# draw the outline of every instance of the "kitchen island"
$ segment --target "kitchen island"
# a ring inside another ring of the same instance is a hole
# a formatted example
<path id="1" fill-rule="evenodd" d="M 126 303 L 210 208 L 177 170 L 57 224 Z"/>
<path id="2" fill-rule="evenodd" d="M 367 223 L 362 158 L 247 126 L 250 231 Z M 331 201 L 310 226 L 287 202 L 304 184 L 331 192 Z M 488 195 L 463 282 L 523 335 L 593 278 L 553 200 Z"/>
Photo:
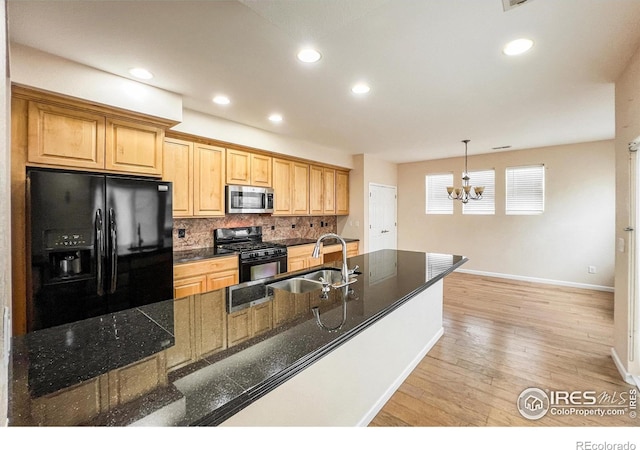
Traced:
<path id="1" fill-rule="evenodd" d="M 297 294 L 274 289 L 273 298 L 260 309 L 263 320 L 271 323 L 237 345 L 230 345 L 224 332 L 230 321 L 220 319 L 220 305 L 226 305 L 227 288 L 147 306 L 15 337 L 12 343 L 12 378 L 10 401 L 10 425 L 282 425 L 366 425 L 402 381 L 442 335 L 442 279 L 466 261 L 463 256 L 384 250 L 349 258 L 349 268 L 359 265 L 357 281 L 345 288 L 334 289 L 323 299 L 320 290 Z M 263 281 L 267 284 L 312 271 L 308 270 L 280 275 Z M 187 356 L 176 365 L 175 352 Z M 177 307 L 185 304 L 186 317 Z M 233 315 L 223 311 L 226 320 Z M 339 267 L 334 262 L 325 268 Z"/>

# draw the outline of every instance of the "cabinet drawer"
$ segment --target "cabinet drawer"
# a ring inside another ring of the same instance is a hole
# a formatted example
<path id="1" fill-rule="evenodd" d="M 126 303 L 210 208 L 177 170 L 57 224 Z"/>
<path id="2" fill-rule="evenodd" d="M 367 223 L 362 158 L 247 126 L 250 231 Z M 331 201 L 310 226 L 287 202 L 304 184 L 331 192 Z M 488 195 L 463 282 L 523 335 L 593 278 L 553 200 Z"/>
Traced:
<path id="1" fill-rule="evenodd" d="M 304 245 L 289 247 L 287 249 L 287 254 L 288 258 L 303 257 L 301 256 L 307 257 L 311 257 L 315 244 L 307 244 L 309 245 Z"/>
<path id="2" fill-rule="evenodd" d="M 216 272 L 232 270 L 237 270 L 238 266 L 237 256 L 233 256 L 231 257 L 227 257 L 215 258 L 197 262 L 174 265 L 174 280 L 177 280 L 188 277 Z"/>

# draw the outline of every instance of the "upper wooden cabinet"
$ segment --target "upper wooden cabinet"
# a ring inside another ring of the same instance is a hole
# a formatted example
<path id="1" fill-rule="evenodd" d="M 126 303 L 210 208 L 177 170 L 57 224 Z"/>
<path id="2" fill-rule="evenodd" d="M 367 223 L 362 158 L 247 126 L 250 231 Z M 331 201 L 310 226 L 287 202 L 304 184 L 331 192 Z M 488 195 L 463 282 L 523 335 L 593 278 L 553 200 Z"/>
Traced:
<path id="1" fill-rule="evenodd" d="M 310 165 L 310 172 L 309 190 L 310 204 L 310 215 L 349 215 L 349 172 L 325 167 L 317 165 Z"/>
<path id="2" fill-rule="evenodd" d="M 162 174 L 162 144 L 164 136 L 164 127 L 123 118 L 114 118 L 96 111 L 78 109 L 57 104 L 42 103 L 31 99 L 28 108 L 28 162 L 42 165 L 61 166 L 83 169 L 112 171 L 116 172 L 158 176 Z"/>
<path id="3" fill-rule="evenodd" d="M 336 170 L 335 182 L 335 199 L 336 215 L 349 215 L 349 173 L 345 171 Z"/>
<path id="4" fill-rule="evenodd" d="M 274 203 L 274 215 L 305 215 L 309 214 L 309 165 L 299 162 L 275 158 L 273 160 L 273 184 L 275 200 Z"/>
<path id="5" fill-rule="evenodd" d="M 323 210 L 324 214 L 334 215 L 336 211 L 335 204 L 335 169 L 323 168 Z"/>
<path id="6" fill-rule="evenodd" d="M 165 138 L 163 152 L 163 179 L 172 182 L 173 194 L 173 217 L 188 217 L 193 216 L 193 143 L 179 139 Z"/>
<path id="7" fill-rule="evenodd" d="M 190 217 L 223 216 L 225 212 L 224 181 L 225 152 L 224 148 L 173 138 L 166 138 L 164 142 L 163 159 L 163 179 L 173 182 L 173 217 Z"/>
<path id="8" fill-rule="evenodd" d="M 226 184 L 246 185 L 268 187 L 272 187 L 272 157 L 240 150 L 231 149 L 227 149 L 226 158 Z"/>
<path id="9" fill-rule="evenodd" d="M 106 136 L 105 169 L 120 172 L 154 175 L 162 175 L 162 148 L 164 136 L 164 129 L 154 126 L 142 124 L 128 120 L 107 118 L 106 123 Z"/>

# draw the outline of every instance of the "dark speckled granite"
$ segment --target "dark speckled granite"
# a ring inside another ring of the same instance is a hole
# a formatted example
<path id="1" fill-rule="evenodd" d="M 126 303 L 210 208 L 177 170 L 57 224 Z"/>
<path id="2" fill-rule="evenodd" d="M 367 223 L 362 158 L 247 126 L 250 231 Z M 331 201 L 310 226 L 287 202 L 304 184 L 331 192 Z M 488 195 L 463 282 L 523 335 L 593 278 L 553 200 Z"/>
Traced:
<path id="1" fill-rule="evenodd" d="M 163 375 L 166 383 L 127 402 L 77 424 L 96 425 L 127 425 L 132 423 L 158 425 L 216 425 L 287 380 L 350 338 L 385 316 L 466 262 L 466 258 L 458 256 L 387 250 L 349 258 L 349 267 L 359 265 L 362 273 L 348 289 L 333 289 L 328 299 L 318 299 L 319 291 L 306 294 L 293 294 L 279 290 L 274 299 L 280 306 L 303 299 L 309 306 L 318 305 L 322 322 L 331 327 L 340 325 L 346 307 L 346 320 L 337 331 L 327 331 L 319 326 L 310 310 L 304 311 L 273 329 L 239 345 L 193 361 L 189 365 Z M 38 396 L 84 380 L 144 357 L 141 348 L 156 348 L 154 343 L 171 322 L 173 301 L 148 306 L 146 310 L 131 310 L 103 317 L 103 324 L 98 324 L 92 319 L 69 325 L 53 336 L 38 332 L 14 339 L 12 345 L 12 377 L 10 401 L 10 425 L 54 425 L 69 424 L 53 411 L 44 417 L 29 413 L 30 407 Z M 303 271 L 266 279 L 266 283 L 297 275 Z M 32 375 L 34 367 L 49 367 L 36 376 Z M 132 345 L 121 345 L 112 338 L 117 334 L 121 341 Z M 68 333 L 83 339 L 65 340 Z M 175 336 L 184 336 L 184 330 L 176 329 Z M 195 296 L 196 303 L 202 300 Z"/>

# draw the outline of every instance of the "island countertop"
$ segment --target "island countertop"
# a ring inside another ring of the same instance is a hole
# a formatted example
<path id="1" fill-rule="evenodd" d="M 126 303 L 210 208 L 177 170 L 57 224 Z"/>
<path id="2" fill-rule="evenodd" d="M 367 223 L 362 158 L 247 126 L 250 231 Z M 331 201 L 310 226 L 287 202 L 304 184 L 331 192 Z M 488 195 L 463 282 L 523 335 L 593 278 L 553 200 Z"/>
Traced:
<path id="1" fill-rule="evenodd" d="M 349 267 L 360 266 L 357 281 L 346 288 L 332 290 L 326 299 L 319 299 L 320 290 L 298 295 L 277 289 L 266 311 L 271 311 L 271 326 L 233 346 L 220 331 L 229 332 L 237 316 L 225 311 L 227 288 L 196 295 L 185 299 L 175 299 L 44 330 L 13 338 L 10 389 L 10 425 L 109 425 L 118 426 L 134 424 L 163 425 L 215 425 L 221 423 L 297 374 L 374 323 L 380 320 L 466 262 L 463 256 L 392 250 L 382 250 L 348 259 Z M 316 267 L 263 280 L 267 283 L 320 269 Z M 204 344 L 213 340 L 214 334 L 223 338 L 214 351 L 204 351 Z M 330 326 L 320 327 L 312 312 L 312 307 L 317 307 L 323 322 Z M 185 360 L 176 365 L 176 354 L 187 355 Z M 220 314 L 207 314 L 219 307 L 224 308 Z M 183 322 L 183 317 L 193 317 L 187 326 Z M 336 268 L 336 262 L 323 267 Z"/>

